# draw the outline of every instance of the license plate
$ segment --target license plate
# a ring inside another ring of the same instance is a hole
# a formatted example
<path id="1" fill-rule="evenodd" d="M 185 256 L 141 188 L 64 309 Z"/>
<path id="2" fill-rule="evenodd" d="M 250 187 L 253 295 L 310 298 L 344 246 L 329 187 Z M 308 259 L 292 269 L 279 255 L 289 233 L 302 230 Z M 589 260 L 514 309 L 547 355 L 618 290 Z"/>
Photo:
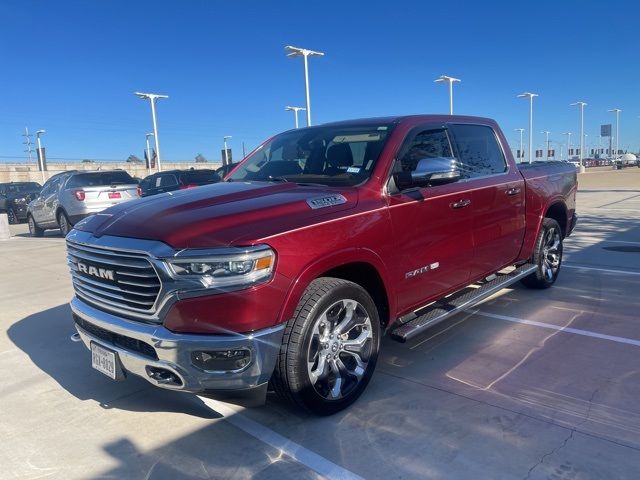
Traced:
<path id="1" fill-rule="evenodd" d="M 120 199 L 121 197 L 121 193 L 119 192 L 109 192 L 108 195 L 109 199 Z"/>
<path id="2" fill-rule="evenodd" d="M 92 342 L 91 345 L 92 363 L 92 367 L 114 380 L 117 378 L 117 356 L 116 352 L 107 349 L 97 344 Z"/>

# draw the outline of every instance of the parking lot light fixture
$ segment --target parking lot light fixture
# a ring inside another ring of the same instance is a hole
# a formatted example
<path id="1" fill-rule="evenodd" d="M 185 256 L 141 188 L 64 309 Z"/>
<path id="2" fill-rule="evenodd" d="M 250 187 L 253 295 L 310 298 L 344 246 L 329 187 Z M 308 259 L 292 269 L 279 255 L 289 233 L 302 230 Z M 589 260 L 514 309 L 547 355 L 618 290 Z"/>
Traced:
<path id="1" fill-rule="evenodd" d="M 298 111 L 302 110 L 303 112 L 307 109 L 303 107 L 291 106 L 286 106 L 284 111 L 293 111 L 294 113 L 294 119 L 295 129 L 299 128 L 298 117 Z"/>
<path id="2" fill-rule="evenodd" d="M 583 164 L 584 152 L 584 107 L 588 104 L 583 101 L 576 101 L 578 102 L 571 103 L 570 106 L 578 106 L 580 109 L 580 116 L 581 120 L 580 133 L 581 137 L 580 146 L 580 157 L 579 155 L 581 165 Z"/>
<path id="3" fill-rule="evenodd" d="M 163 95 L 151 93 L 134 92 L 135 95 L 142 99 L 149 99 L 151 106 L 152 119 L 153 127 L 153 132 L 155 143 L 156 155 L 158 170 L 160 173 L 161 169 L 161 157 L 159 145 L 158 128 L 157 130 L 156 109 L 155 104 L 158 99 L 165 99 L 170 98 L 166 95 Z"/>
<path id="4" fill-rule="evenodd" d="M 227 165 L 230 163 L 228 157 L 228 153 L 227 140 L 232 138 L 232 136 L 224 136 L 223 139 L 224 151 L 223 166 Z"/>
<path id="5" fill-rule="evenodd" d="M 324 56 L 324 52 L 315 51 L 293 46 L 284 46 L 288 57 L 293 57 L 302 56 L 304 63 L 305 94 L 306 98 L 306 110 L 307 126 L 311 126 L 311 117 L 310 96 L 309 85 L 308 62 L 308 57 L 313 56 Z"/>
<path id="6" fill-rule="evenodd" d="M 449 114 L 453 116 L 453 83 L 457 82 L 461 82 L 461 80 L 456 78 L 445 75 L 442 75 L 433 82 L 438 83 L 448 83 L 449 91 Z"/>
<path id="7" fill-rule="evenodd" d="M 529 140 L 528 151 L 529 149 L 528 156 L 529 154 L 528 160 L 531 164 L 533 160 L 533 143 L 532 145 L 533 139 L 533 98 L 539 95 L 534 93 L 528 92 L 524 92 L 516 96 L 519 98 L 528 98 L 530 106 L 529 111 L 529 137 L 528 142 Z"/>
<path id="8" fill-rule="evenodd" d="M 619 115 L 622 110 L 618 108 L 614 108 L 614 109 L 607 110 L 616 114 L 616 126 L 615 147 L 615 154 L 613 158 L 615 159 L 617 157 L 619 149 Z"/>
<path id="9" fill-rule="evenodd" d="M 153 132 L 145 134 L 146 145 L 147 159 L 149 172 L 151 169 L 151 164 L 152 156 L 150 148 L 149 138 L 150 136 L 154 136 Z"/>
<path id="10" fill-rule="evenodd" d="M 545 157 L 547 161 L 549 160 L 549 156 L 550 144 L 549 136 L 551 132 L 549 131 L 542 131 L 541 133 L 545 134 L 546 136 L 546 153 Z"/>

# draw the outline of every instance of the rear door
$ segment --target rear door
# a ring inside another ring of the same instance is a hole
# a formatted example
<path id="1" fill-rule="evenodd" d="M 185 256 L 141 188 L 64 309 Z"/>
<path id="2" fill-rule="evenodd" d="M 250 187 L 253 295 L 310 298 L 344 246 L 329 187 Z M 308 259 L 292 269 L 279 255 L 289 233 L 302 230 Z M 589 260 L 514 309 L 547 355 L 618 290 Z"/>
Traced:
<path id="1" fill-rule="evenodd" d="M 449 184 L 412 189 L 398 193 L 394 183 L 390 179 L 388 205 L 393 228 L 390 234 L 394 237 L 395 255 L 392 264 L 394 282 L 396 286 L 398 305 L 404 311 L 422 305 L 427 301 L 437 298 L 457 287 L 468 284 L 473 253 L 472 224 L 473 207 L 468 183 L 461 181 Z M 424 158 L 452 157 L 452 150 L 446 126 L 429 124 L 416 127 L 409 133 L 402 146 L 395 161 L 392 173 L 415 171 L 418 161 Z"/>
<path id="2" fill-rule="evenodd" d="M 522 245 L 525 229 L 525 190 L 524 179 L 516 168 L 510 168 L 503 149 L 493 128 L 487 125 L 451 124 L 447 126 L 453 138 L 456 155 L 462 165 L 467 178 L 464 183 L 472 190 L 473 213 L 472 228 L 474 255 L 471 266 L 471 279 L 475 280 L 491 274 L 514 261 L 517 257 Z"/>

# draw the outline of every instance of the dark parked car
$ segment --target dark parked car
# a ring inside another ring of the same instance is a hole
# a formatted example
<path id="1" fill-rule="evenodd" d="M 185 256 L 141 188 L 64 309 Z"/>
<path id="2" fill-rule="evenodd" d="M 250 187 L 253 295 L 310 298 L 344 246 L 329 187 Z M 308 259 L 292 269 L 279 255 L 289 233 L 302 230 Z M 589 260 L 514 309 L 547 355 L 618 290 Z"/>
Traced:
<path id="1" fill-rule="evenodd" d="M 35 182 L 12 182 L 8 183 L 0 183 L 0 212 L 7 212 L 9 223 L 14 224 L 26 220 L 27 216 L 27 206 L 31 200 L 37 196 L 41 189 L 41 185 Z"/>
<path id="2" fill-rule="evenodd" d="M 208 169 L 173 170 L 160 172 L 148 176 L 140 182 L 138 189 L 138 194 L 142 197 L 150 196 L 171 191 L 186 189 L 219 182 L 221 178 L 214 170 Z"/>
<path id="3" fill-rule="evenodd" d="M 224 165 L 216 169 L 215 172 L 223 179 L 239 164 L 237 163 L 229 163 L 231 164 Z"/>

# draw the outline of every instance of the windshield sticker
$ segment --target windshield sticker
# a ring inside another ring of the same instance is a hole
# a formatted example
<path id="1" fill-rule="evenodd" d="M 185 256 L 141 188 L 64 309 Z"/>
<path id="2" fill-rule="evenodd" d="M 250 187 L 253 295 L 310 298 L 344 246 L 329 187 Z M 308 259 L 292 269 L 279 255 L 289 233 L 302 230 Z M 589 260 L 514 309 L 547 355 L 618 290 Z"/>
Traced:
<path id="1" fill-rule="evenodd" d="M 359 167 L 355 167 L 351 166 L 352 167 L 347 168 L 347 173 L 351 173 L 356 174 L 360 173 L 360 169 Z"/>
<path id="2" fill-rule="evenodd" d="M 313 209 L 317 209 L 322 208 L 334 206 L 346 203 L 347 199 L 343 196 L 338 194 L 324 196 L 312 198 L 307 200 L 308 205 Z"/>

